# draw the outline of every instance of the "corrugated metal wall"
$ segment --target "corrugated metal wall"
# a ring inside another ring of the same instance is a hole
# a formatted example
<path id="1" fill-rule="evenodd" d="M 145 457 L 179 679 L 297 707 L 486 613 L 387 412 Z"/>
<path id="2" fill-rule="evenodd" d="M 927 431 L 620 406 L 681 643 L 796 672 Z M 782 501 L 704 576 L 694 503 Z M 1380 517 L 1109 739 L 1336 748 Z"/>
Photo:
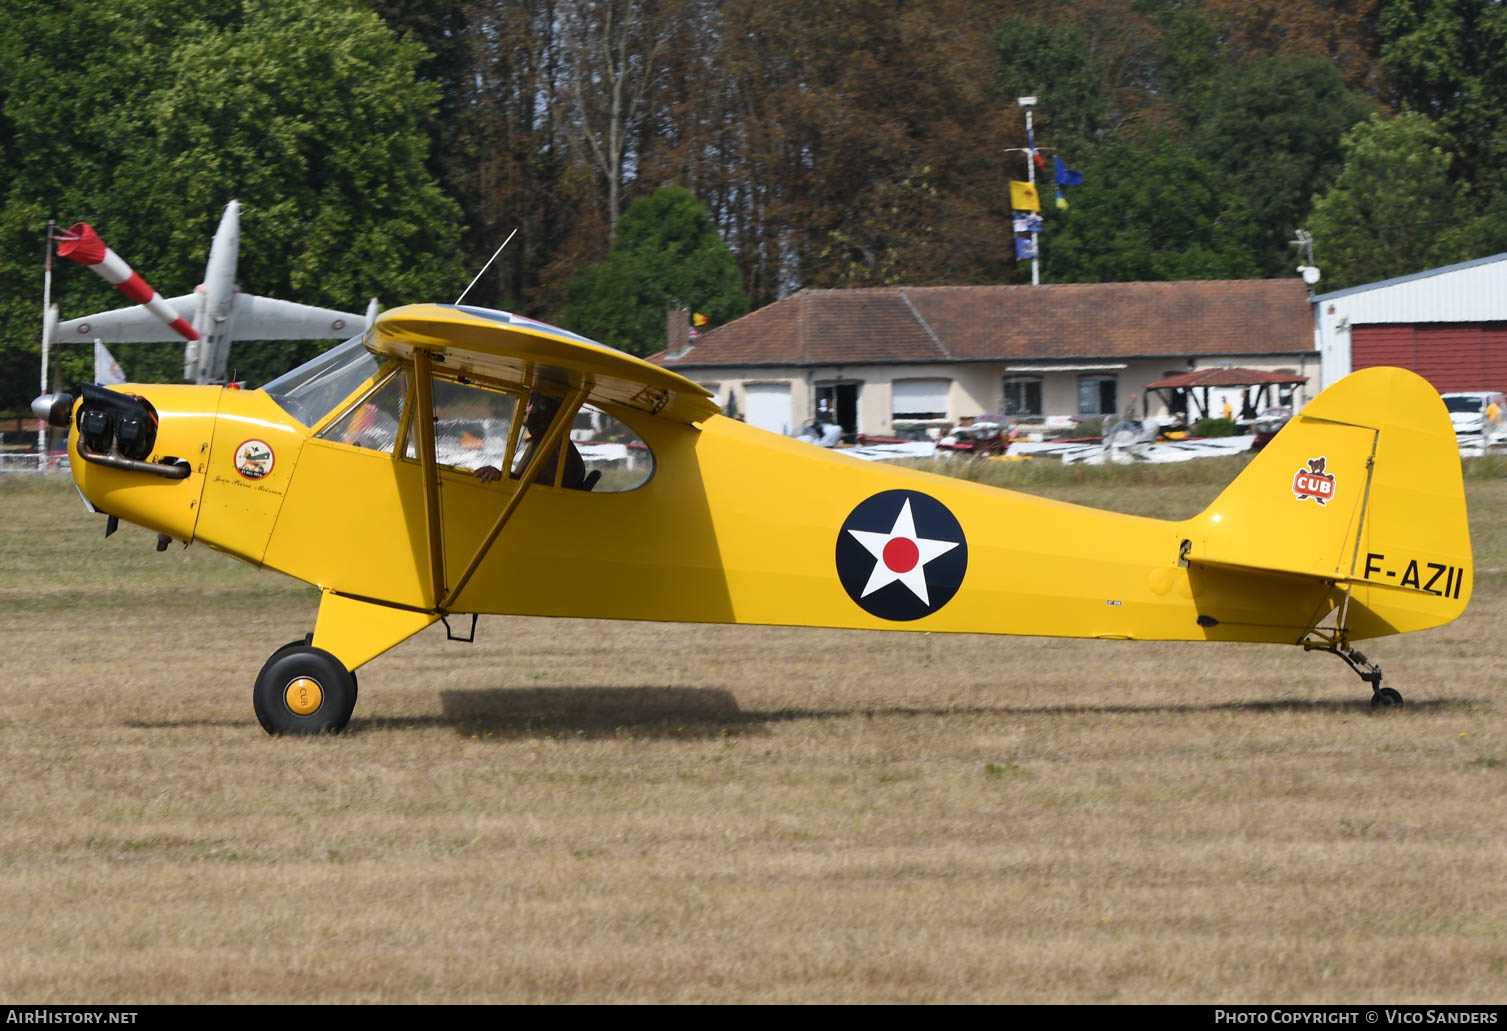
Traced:
<path id="1" fill-rule="evenodd" d="M 1484 323 L 1444 323 L 1355 325 L 1351 334 L 1351 362 L 1354 370 L 1375 366 L 1388 365 L 1411 369 L 1424 377 L 1441 392 L 1472 390 L 1507 390 L 1507 322 Z"/>

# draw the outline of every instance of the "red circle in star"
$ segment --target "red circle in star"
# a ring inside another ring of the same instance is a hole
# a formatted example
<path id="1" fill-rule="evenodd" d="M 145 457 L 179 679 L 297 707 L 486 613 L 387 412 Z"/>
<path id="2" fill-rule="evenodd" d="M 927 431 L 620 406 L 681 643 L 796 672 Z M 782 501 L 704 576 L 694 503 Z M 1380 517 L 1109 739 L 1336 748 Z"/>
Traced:
<path id="1" fill-rule="evenodd" d="M 915 567 L 919 560 L 919 548 L 913 540 L 902 537 L 892 538 L 883 548 L 883 557 L 886 567 L 896 573 L 906 573 Z"/>

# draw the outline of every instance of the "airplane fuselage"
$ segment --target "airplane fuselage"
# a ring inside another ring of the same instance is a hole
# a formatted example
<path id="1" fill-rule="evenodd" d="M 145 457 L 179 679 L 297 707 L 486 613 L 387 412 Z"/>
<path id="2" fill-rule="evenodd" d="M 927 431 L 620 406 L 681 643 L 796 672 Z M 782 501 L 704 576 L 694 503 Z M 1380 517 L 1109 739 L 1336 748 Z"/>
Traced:
<path id="1" fill-rule="evenodd" d="M 225 377 L 230 345 L 234 338 L 235 304 L 237 298 L 236 275 L 238 261 L 240 204 L 232 200 L 226 207 L 212 242 L 203 281 L 196 289 L 198 304 L 193 324 L 201 338 L 185 350 L 185 379 L 198 383 L 222 382 Z"/>

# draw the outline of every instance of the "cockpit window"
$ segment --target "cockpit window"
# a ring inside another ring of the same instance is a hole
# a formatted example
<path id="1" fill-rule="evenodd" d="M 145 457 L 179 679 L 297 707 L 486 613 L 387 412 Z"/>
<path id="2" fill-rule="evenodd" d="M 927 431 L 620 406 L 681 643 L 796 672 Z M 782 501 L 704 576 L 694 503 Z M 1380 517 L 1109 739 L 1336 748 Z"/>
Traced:
<path id="1" fill-rule="evenodd" d="M 594 473 L 599 474 L 590 490 L 596 493 L 613 493 L 633 490 L 645 484 L 653 475 L 655 466 L 653 454 L 641 437 L 621 421 L 592 405 L 584 405 L 577 414 L 570 430 L 570 438 L 583 458 L 589 478 Z"/>
<path id="2" fill-rule="evenodd" d="M 508 468 L 507 447 L 517 402 L 513 395 L 476 386 L 435 378 L 432 383 L 435 435 L 435 456 L 439 465 L 474 471 L 487 465 L 499 469 Z M 410 434 L 406 447 L 406 458 L 416 458 L 414 434 Z"/>
<path id="3" fill-rule="evenodd" d="M 266 384 L 262 388 L 288 413 L 306 426 L 314 426 L 376 373 L 382 362 L 362 346 L 362 337 L 358 336 L 344 342 Z"/>
<path id="4" fill-rule="evenodd" d="M 345 444 L 384 452 L 390 454 L 394 451 L 401 427 L 404 410 L 408 402 L 408 373 L 396 372 L 368 393 L 320 434 L 322 438 Z"/>

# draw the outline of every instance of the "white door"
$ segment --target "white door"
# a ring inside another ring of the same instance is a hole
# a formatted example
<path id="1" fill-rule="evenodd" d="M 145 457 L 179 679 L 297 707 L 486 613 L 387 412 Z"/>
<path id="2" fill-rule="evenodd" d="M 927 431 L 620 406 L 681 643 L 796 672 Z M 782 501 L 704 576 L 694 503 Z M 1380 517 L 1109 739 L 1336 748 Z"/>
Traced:
<path id="1" fill-rule="evenodd" d="M 783 435 L 789 435 L 791 428 L 791 388 L 789 384 L 749 384 L 745 389 L 747 400 L 746 422 L 751 425 Z"/>

